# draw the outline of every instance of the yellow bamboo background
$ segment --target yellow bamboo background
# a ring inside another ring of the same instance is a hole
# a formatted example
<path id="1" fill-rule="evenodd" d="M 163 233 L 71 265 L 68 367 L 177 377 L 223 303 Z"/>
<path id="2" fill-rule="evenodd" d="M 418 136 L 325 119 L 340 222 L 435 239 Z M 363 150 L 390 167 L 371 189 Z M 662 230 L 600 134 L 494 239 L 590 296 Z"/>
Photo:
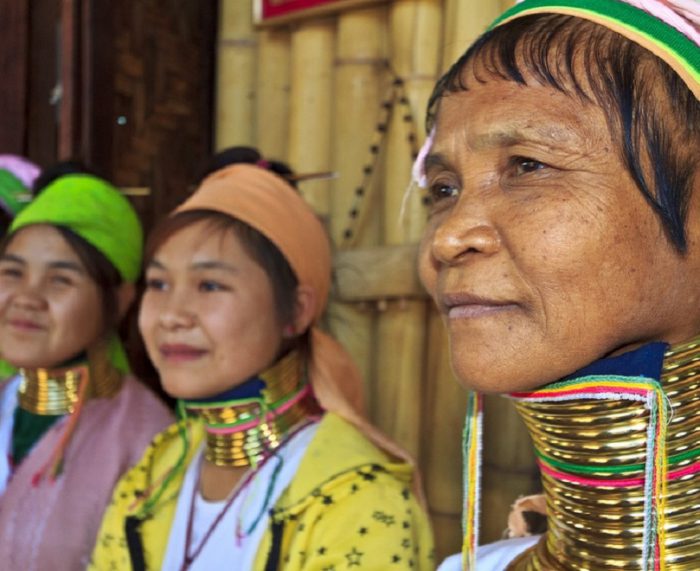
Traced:
<path id="1" fill-rule="evenodd" d="M 423 123 L 426 103 L 435 81 L 510 1 L 506 0 L 388 0 L 315 18 L 305 18 L 281 25 L 257 28 L 252 22 L 252 0 L 221 0 L 218 39 L 215 141 L 217 149 L 242 144 L 257 146 L 266 156 L 287 161 L 297 172 L 335 171 L 336 179 L 302 182 L 299 189 L 326 223 L 335 247 L 336 289 L 328 315 L 328 326 L 354 357 L 364 375 L 372 419 L 416 456 L 421 467 L 436 539 L 436 560 L 459 550 L 461 541 L 461 435 L 466 395 L 450 372 L 446 337 L 440 319 L 417 284 L 413 260 L 425 217 L 419 194 L 414 193 L 404 206 L 404 218 L 399 217 L 412 163 L 409 113 L 417 123 L 418 144 L 424 139 Z M 497 540 L 503 532 L 510 504 L 520 495 L 532 492 L 537 477 L 527 436 L 508 402 L 495 396 L 486 402 L 481 542 Z M 376 163 L 368 148 L 376 136 L 382 108 L 392 89 L 393 73 L 402 79 L 407 106 L 395 105 L 388 116 Z M 368 184 L 362 186 L 364 166 L 375 165 Z"/>

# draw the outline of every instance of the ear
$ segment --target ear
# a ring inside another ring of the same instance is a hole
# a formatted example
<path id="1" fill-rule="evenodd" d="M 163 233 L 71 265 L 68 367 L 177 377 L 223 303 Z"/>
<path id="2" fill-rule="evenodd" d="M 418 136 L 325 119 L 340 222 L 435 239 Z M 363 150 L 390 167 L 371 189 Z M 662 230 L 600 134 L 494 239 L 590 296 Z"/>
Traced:
<path id="1" fill-rule="evenodd" d="M 125 315 L 135 298 L 136 290 L 134 283 L 124 282 L 118 287 L 116 294 L 117 300 L 118 320 L 120 321 Z"/>
<path id="2" fill-rule="evenodd" d="M 297 288 L 296 292 L 295 311 L 293 326 L 295 335 L 305 331 L 310 327 L 314 320 L 317 306 L 317 297 L 315 289 L 308 285 L 301 284 Z"/>

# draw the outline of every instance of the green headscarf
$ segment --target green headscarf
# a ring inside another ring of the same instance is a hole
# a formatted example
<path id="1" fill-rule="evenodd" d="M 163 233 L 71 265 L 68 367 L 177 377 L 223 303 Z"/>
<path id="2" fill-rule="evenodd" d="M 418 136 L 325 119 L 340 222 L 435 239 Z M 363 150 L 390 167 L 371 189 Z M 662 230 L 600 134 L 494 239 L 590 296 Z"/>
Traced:
<path id="1" fill-rule="evenodd" d="M 127 199 L 114 187 L 102 179 L 86 174 L 62 176 L 46 187 L 13 221 L 8 232 L 12 234 L 25 227 L 36 224 L 48 224 L 67 228 L 95 247 L 113 264 L 125 282 L 135 282 L 140 274 L 142 258 L 143 232 L 137 214 Z M 123 372 L 129 371 L 128 362 L 122 345 L 114 334 L 109 341 L 109 353 L 113 364 Z"/>
<path id="2" fill-rule="evenodd" d="M 114 187 L 102 179 L 89 175 L 80 174 L 62 176 L 46 187 L 13 221 L 9 230 L 10 234 L 29 225 L 42 223 L 66 227 L 98 249 L 116 267 L 125 282 L 135 282 L 140 274 L 143 242 L 143 233 L 137 214 L 127 199 Z"/>
<path id="3" fill-rule="evenodd" d="M 29 190 L 25 187 L 21 180 L 8 170 L 0 168 L 0 206 L 9 214 L 14 217 L 23 209 L 29 204 L 30 195 Z"/>

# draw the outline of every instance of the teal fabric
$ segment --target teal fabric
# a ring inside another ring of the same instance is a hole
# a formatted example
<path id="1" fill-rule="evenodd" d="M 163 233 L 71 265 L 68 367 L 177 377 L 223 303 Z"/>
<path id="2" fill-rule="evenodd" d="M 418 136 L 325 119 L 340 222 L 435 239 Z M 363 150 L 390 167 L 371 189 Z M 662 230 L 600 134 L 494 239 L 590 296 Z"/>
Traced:
<path id="1" fill-rule="evenodd" d="M 20 407 L 16 407 L 14 414 L 14 423 L 12 437 L 12 457 L 14 465 L 19 465 L 32 448 L 41 438 L 63 415 L 38 415 L 25 410 Z"/>

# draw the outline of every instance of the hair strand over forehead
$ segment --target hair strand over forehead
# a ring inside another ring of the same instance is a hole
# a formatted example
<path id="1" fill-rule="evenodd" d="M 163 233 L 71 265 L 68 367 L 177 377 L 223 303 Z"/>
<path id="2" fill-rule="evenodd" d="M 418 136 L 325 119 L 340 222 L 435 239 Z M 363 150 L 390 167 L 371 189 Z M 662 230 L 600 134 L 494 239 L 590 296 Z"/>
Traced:
<path id="1" fill-rule="evenodd" d="M 700 141 L 700 104 L 688 87 L 666 63 L 644 48 L 598 24 L 567 15 L 539 14 L 513 20 L 484 33 L 437 83 L 428 103 L 427 131 L 431 131 L 439 110 L 440 99 L 451 93 L 468 90 L 470 81 L 485 82 L 495 79 L 515 82 L 526 87 L 530 81 L 549 86 L 583 102 L 600 106 L 606 116 L 612 135 L 618 142 L 618 152 L 630 176 L 659 217 L 670 240 L 681 253 L 687 250 L 685 223 L 688 205 L 697 172 L 697 151 Z"/>

